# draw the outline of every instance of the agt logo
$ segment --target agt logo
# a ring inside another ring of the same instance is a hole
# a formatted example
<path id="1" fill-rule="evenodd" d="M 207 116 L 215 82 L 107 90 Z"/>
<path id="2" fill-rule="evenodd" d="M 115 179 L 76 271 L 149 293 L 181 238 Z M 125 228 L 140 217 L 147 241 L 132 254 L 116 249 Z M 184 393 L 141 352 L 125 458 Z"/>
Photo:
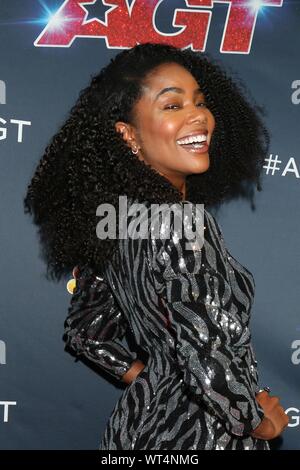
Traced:
<path id="1" fill-rule="evenodd" d="M 104 14 L 104 20 L 97 19 L 90 11 L 95 3 L 100 8 L 100 0 L 65 0 L 58 10 L 47 19 L 47 24 L 34 43 L 35 47 L 70 47 L 76 38 L 105 38 L 106 47 L 115 49 L 130 48 L 139 43 L 151 42 L 171 44 L 181 49 L 190 48 L 195 51 L 201 51 L 205 50 L 210 27 L 214 4 L 219 3 L 227 5 L 227 14 L 223 30 L 220 48 L 221 53 L 250 54 L 258 13 L 264 14 L 267 7 L 281 7 L 284 0 L 185 0 L 185 8 L 174 8 L 172 20 L 172 25 L 177 31 L 170 33 L 165 33 L 159 30 L 156 24 L 156 17 L 159 7 L 163 0 L 114 0 L 108 1 L 102 0 L 101 5 L 109 7 Z"/>
<path id="2" fill-rule="evenodd" d="M 23 126 L 31 126 L 31 121 L 26 121 L 24 120 L 11 118 L 9 121 L 11 125 L 12 124 L 17 126 L 17 142 L 19 143 L 23 142 Z M 8 130 L 6 125 L 8 121 L 2 117 L 0 116 L 0 141 L 2 140 L 6 140 L 7 138 L 7 134 Z M 6 103 L 6 85 L 4 81 L 0 79 L 0 105 L 5 105 Z M 5 126 L 6 127 L 1 127 L 1 125 Z"/>
<path id="3" fill-rule="evenodd" d="M 16 406 L 18 402 L 14 401 L 1 401 L 0 399 L 0 407 L 3 407 L 2 409 L 3 411 L 2 418 L 1 415 L 1 408 L 0 409 L 0 422 L 2 421 L 6 423 L 9 421 L 9 412 L 10 406 Z M 4 341 L 0 340 L 0 364 L 5 365 L 6 363 L 6 345 Z"/>

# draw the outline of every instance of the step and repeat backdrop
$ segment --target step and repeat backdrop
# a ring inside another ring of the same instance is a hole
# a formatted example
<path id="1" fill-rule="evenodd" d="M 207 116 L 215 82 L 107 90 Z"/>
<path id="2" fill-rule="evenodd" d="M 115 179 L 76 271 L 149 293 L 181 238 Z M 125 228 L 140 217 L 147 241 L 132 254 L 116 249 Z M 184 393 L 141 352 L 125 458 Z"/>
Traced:
<path id="1" fill-rule="evenodd" d="M 45 279 L 46 266 L 40 257 L 37 231 L 31 220 L 23 211 L 23 199 L 29 181 L 46 145 L 65 119 L 79 92 L 104 65 L 121 50 L 145 42 L 165 42 L 181 47 L 209 53 L 223 64 L 229 72 L 243 80 L 256 102 L 266 109 L 266 122 L 271 134 L 270 152 L 266 157 L 262 182 L 263 190 L 255 194 L 255 208 L 241 198 L 223 206 L 217 216 L 230 252 L 255 275 L 256 291 L 252 314 L 252 335 L 258 362 L 261 386 L 270 386 L 272 394 L 280 396 L 282 405 L 290 417 L 290 423 L 282 437 L 272 441 L 272 449 L 300 449 L 300 310 L 299 303 L 300 257 L 299 253 L 300 207 L 300 1 L 280 0 L 185 0 L 26 0 L 0 0 L 0 280 L 0 449 L 96 449 L 112 409 L 124 388 L 100 372 L 75 359 L 64 350 L 63 326 L 71 296 L 66 287 L 68 279 L 57 283 Z"/>

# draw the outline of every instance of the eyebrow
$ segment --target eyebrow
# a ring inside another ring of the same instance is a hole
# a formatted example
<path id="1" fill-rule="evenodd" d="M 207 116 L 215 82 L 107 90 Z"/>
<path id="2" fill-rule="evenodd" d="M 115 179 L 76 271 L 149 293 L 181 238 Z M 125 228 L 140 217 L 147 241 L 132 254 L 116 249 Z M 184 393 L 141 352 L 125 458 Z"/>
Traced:
<path id="1" fill-rule="evenodd" d="M 154 102 L 155 101 L 163 94 L 167 92 L 172 91 L 179 93 L 184 93 L 184 91 L 182 88 L 176 87 L 167 87 L 163 89 L 156 95 Z M 200 88 L 198 88 L 194 90 L 193 94 L 195 95 L 199 93 L 203 94 Z"/>

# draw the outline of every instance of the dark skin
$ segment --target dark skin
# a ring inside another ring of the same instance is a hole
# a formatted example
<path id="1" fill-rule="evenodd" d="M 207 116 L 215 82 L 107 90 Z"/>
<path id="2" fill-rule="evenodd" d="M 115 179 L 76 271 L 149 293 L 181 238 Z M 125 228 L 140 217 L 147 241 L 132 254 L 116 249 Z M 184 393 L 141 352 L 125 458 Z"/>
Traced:
<path id="1" fill-rule="evenodd" d="M 193 76 L 183 67 L 177 64 L 162 64 L 149 75 L 143 90 L 143 97 L 134 105 L 135 125 L 119 121 L 115 125 L 117 132 L 121 132 L 125 141 L 132 149 L 138 149 L 137 157 L 149 164 L 157 171 L 164 176 L 178 189 L 183 193 L 183 200 L 185 196 L 185 184 L 186 176 L 204 172 L 209 168 L 209 151 L 201 154 L 188 152 L 178 145 L 176 140 L 196 131 L 201 134 L 202 130 L 208 131 L 207 140 L 209 145 L 215 126 L 215 118 L 205 104 L 205 98 Z M 164 92 L 157 97 L 160 92 L 169 87 L 176 87 L 176 90 L 171 90 Z"/>
<path id="2" fill-rule="evenodd" d="M 134 109 L 135 124 L 118 121 L 115 125 L 116 131 L 121 133 L 126 143 L 133 150 L 138 149 L 137 157 L 149 164 L 159 173 L 165 177 L 181 192 L 183 201 L 185 197 L 186 178 L 189 175 L 205 172 L 209 167 L 209 149 L 203 153 L 188 152 L 178 144 L 177 140 L 194 132 L 207 131 L 207 142 L 209 146 L 215 126 L 215 118 L 205 104 L 205 98 L 193 76 L 183 67 L 174 63 L 160 65 L 147 78 L 141 99 L 135 104 Z M 256 400 L 264 411 L 265 416 L 259 426 L 250 434 L 254 437 L 265 440 L 269 440 L 279 436 L 289 423 L 289 419 L 279 402 L 279 398 L 264 391 L 256 394 Z M 137 359 L 122 378 L 125 383 L 129 384 L 140 374 L 144 367 L 143 363 Z M 164 92 L 165 88 L 177 88 Z"/>

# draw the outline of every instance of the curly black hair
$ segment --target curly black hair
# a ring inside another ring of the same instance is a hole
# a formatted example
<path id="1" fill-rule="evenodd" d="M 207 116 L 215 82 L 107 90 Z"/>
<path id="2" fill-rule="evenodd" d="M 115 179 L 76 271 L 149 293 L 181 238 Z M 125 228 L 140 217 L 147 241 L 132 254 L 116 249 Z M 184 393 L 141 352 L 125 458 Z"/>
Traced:
<path id="1" fill-rule="evenodd" d="M 248 97 L 246 85 L 238 79 L 233 80 L 226 71 L 207 54 L 194 52 L 188 49 L 182 50 L 167 44 L 144 43 L 119 53 L 96 75 L 91 77 L 91 83 L 80 92 L 76 103 L 71 109 L 67 119 L 48 144 L 29 185 L 24 200 L 25 213 L 30 213 L 39 229 L 43 257 L 47 264 L 47 277 L 57 281 L 63 276 L 69 275 L 75 265 L 89 265 L 100 271 L 112 257 L 117 241 L 111 239 L 101 240 L 96 237 L 96 226 L 99 221 L 96 215 L 96 207 L 102 203 L 111 203 L 117 208 L 119 195 L 124 195 L 135 200 L 162 203 L 174 203 L 182 200 L 182 193 L 163 176 L 132 153 L 115 127 L 117 120 L 135 124 L 134 105 L 142 95 L 142 86 L 148 74 L 161 64 L 176 63 L 186 68 L 200 85 L 208 106 L 215 118 L 215 127 L 210 146 L 210 167 L 205 173 L 189 175 L 186 180 L 186 199 L 194 203 L 202 203 L 208 206 L 217 205 L 238 195 L 253 199 L 254 185 L 261 191 L 261 174 L 264 161 L 269 145 L 269 134 L 263 123 L 264 110 Z"/>

